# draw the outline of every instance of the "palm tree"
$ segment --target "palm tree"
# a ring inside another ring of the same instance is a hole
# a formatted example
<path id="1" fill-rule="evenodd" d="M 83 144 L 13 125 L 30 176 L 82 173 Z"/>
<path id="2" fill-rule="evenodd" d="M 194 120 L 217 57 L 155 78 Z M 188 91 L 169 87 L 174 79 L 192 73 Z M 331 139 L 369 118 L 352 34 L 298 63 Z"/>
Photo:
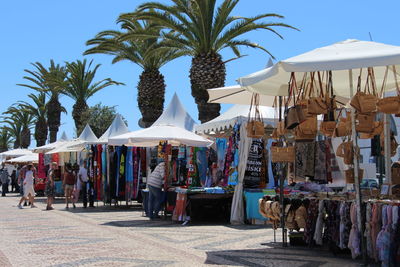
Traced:
<path id="1" fill-rule="evenodd" d="M 174 59 L 182 55 L 177 49 L 168 49 L 156 54 L 149 54 L 153 50 L 164 45 L 159 41 L 157 37 L 144 40 L 139 40 L 127 37 L 127 34 L 134 32 L 142 32 L 149 33 L 159 37 L 161 28 L 149 22 L 129 19 L 121 19 L 119 22 L 122 31 L 103 31 L 97 34 L 94 39 L 88 40 L 87 45 L 94 45 L 84 53 L 85 55 L 98 53 L 114 55 L 113 64 L 125 60 L 129 61 L 140 66 L 143 70 L 140 76 L 137 88 L 138 90 L 138 105 L 143 118 L 139 120 L 139 125 L 143 127 L 148 127 L 152 125 L 162 113 L 164 105 L 165 85 L 164 77 L 159 70 L 164 65 Z"/>
<path id="2" fill-rule="evenodd" d="M 276 18 L 280 19 L 284 17 L 277 14 L 263 14 L 248 18 L 230 15 L 240 0 L 224 0 L 220 6 L 216 7 L 217 0 L 171 0 L 173 5 L 167 5 L 156 2 L 145 3 L 139 6 L 135 12 L 121 15 L 119 19 L 148 20 L 165 27 L 160 36 L 163 40 L 163 47 L 153 50 L 154 54 L 163 49 L 177 49 L 185 55 L 191 56 L 192 60 L 190 72 L 191 90 L 199 111 L 199 120 L 203 123 L 219 116 L 220 104 L 208 104 L 208 94 L 206 89 L 221 87 L 225 85 L 226 71 L 225 63 L 231 60 L 224 62 L 220 53 L 224 48 L 230 48 L 238 59 L 241 55 L 239 47 L 243 46 L 260 49 L 271 55 L 269 51 L 260 45 L 249 40 L 238 38 L 249 32 L 261 29 L 271 32 L 277 36 L 283 38 L 274 28 L 278 27 L 295 28 L 284 23 L 264 22 L 264 19 Z M 133 33 L 131 38 L 149 38 L 150 34 L 138 33 Z"/>
<path id="3" fill-rule="evenodd" d="M 2 126 L 0 132 L 0 153 L 6 151 L 7 151 L 10 149 L 12 141 L 12 135 L 7 129 L 5 126 Z"/>
<path id="4" fill-rule="evenodd" d="M 80 133 L 84 126 L 82 122 L 82 114 L 88 109 L 87 100 L 97 92 L 109 86 L 114 85 L 122 85 L 122 83 L 116 82 L 109 78 L 104 79 L 100 81 L 94 82 L 94 79 L 97 71 L 101 64 L 96 65 L 91 71 L 92 63 L 94 61 L 90 61 L 88 65 L 86 59 L 82 61 L 78 60 L 75 62 L 66 63 L 66 67 L 68 75 L 64 82 L 60 81 L 59 86 L 65 89 L 61 92 L 76 101 L 74 102 L 72 114 L 75 124 L 78 133 Z"/>
<path id="5" fill-rule="evenodd" d="M 14 148 L 22 147 L 23 148 L 28 148 L 31 143 L 31 129 L 34 122 L 34 117 L 28 112 L 26 112 L 22 106 L 18 104 L 14 104 L 7 109 L 7 111 L 3 112 L 3 120 L 2 122 L 6 124 L 5 128 L 11 132 L 14 136 L 15 140 L 14 144 Z"/>
<path id="6" fill-rule="evenodd" d="M 36 142 L 36 146 L 42 146 L 46 144 L 47 137 L 48 133 L 48 126 L 46 116 L 47 112 L 46 95 L 43 91 L 37 95 L 33 94 L 29 94 L 28 97 L 33 101 L 34 105 L 23 101 L 19 102 L 22 109 L 29 113 L 34 117 L 35 121 L 35 130 L 34 135 Z"/>
<path id="7" fill-rule="evenodd" d="M 59 101 L 59 96 L 63 89 L 63 88 L 58 85 L 65 80 L 66 76 L 66 71 L 64 67 L 58 64 L 56 65 L 53 60 L 50 60 L 50 65 L 47 70 L 41 63 L 37 62 L 31 64 L 35 67 L 35 71 L 25 70 L 30 76 L 24 76 L 24 80 L 25 79 L 29 81 L 34 85 L 24 84 L 17 84 L 40 92 L 45 92 L 50 99 L 49 100 L 46 105 L 46 114 L 48 127 L 50 134 L 50 143 L 57 141 L 57 135 L 59 128 L 61 124 L 61 113 L 66 111 Z"/>

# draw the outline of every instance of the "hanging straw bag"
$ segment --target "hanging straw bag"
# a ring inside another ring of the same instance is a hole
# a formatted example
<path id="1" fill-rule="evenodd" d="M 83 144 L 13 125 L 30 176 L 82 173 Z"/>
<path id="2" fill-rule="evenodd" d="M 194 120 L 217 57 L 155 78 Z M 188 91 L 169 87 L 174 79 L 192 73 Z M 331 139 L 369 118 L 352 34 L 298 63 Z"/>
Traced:
<path id="1" fill-rule="evenodd" d="M 247 130 L 247 136 L 251 138 L 261 138 L 263 137 L 265 133 L 264 124 L 262 120 L 261 115 L 259 111 L 259 94 L 253 94 L 252 97 L 252 102 L 250 108 L 248 117 Z M 251 119 L 251 113 L 254 108 L 254 119 Z"/>
<path id="2" fill-rule="evenodd" d="M 271 161 L 274 163 L 282 162 L 285 163 L 294 162 L 295 160 L 295 150 L 294 146 L 283 147 L 273 146 L 271 148 Z"/>
<path id="3" fill-rule="evenodd" d="M 338 147 L 336 151 L 336 155 L 343 158 L 344 164 L 350 165 L 353 164 L 354 160 L 354 153 L 353 142 L 349 140 L 350 141 L 345 141 L 341 143 Z M 357 153 L 359 153 L 359 149 L 357 149 Z"/>
<path id="4" fill-rule="evenodd" d="M 317 127 L 317 117 L 315 116 L 311 117 L 309 117 L 295 129 L 295 139 L 298 140 L 311 140 L 315 139 L 317 132 L 318 128 Z"/>
<path id="5" fill-rule="evenodd" d="M 346 117 L 341 117 L 342 112 L 346 109 L 344 108 L 342 108 L 339 113 L 338 116 L 338 121 L 335 128 L 333 137 L 342 137 L 347 136 L 351 134 L 351 120 L 349 112 Z"/>
<path id="6" fill-rule="evenodd" d="M 391 157 L 395 156 L 397 152 L 398 144 L 396 139 L 394 135 L 391 132 L 390 145 L 390 151 Z M 381 147 L 382 149 L 381 154 L 384 155 L 384 140 L 385 138 L 383 134 L 381 134 L 380 139 Z"/>
<path id="7" fill-rule="evenodd" d="M 366 114 L 376 112 L 377 108 L 377 103 L 378 99 L 376 91 L 376 87 L 373 69 L 372 68 L 368 68 L 368 72 L 366 84 L 364 91 L 365 92 L 361 92 L 360 86 L 361 80 L 361 74 L 359 77 L 358 86 L 356 95 L 354 95 L 350 103 L 350 105 L 354 107 L 359 113 Z"/>
<path id="8" fill-rule="evenodd" d="M 336 128 L 336 122 L 334 121 L 322 121 L 320 125 L 320 132 L 324 135 L 330 137 L 332 137 Z"/>
<path id="9" fill-rule="evenodd" d="M 325 99 L 323 91 L 322 83 L 319 79 L 319 81 L 320 89 L 319 96 L 310 97 L 308 101 L 308 113 L 312 115 L 315 115 L 326 114 L 328 110 L 328 106 Z M 315 93 L 314 90 L 314 79 L 315 73 L 311 73 L 310 91 L 310 95 Z M 320 80 L 320 76 L 319 75 L 319 77 Z"/>
<path id="10" fill-rule="evenodd" d="M 355 169 L 351 168 L 347 170 L 345 170 L 345 175 L 347 185 L 348 184 L 354 184 L 355 182 L 354 170 Z M 359 181 L 361 181 L 363 177 L 364 173 L 364 171 L 363 169 L 359 169 L 358 173 Z"/>
<path id="11" fill-rule="evenodd" d="M 400 112 L 400 89 L 397 80 L 397 75 L 394 64 L 392 67 L 395 81 L 396 87 L 397 96 L 395 96 L 385 97 L 378 100 L 377 105 L 377 110 L 380 112 L 387 114 L 399 114 Z M 383 96 L 385 87 L 386 86 L 386 82 L 389 66 L 387 66 L 385 73 L 384 79 L 383 81 L 380 95 Z"/>
<path id="12" fill-rule="evenodd" d="M 371 139 L 375 137 L 373 136 L 380 135 L 381 135 L 383 131 L 383 123 L 380 121 L 376 121 L 375 120 L 373 129 L 371 133 L 360 133 L 360 139 Z"/>
<path id="13" fill-rule="evenodd" d="M 369 134 L 373 132 L 375 125 L 374 123 L 375 119 L 375 113 L 371 113 L 369 114 L 356 114 L 356 131 L 360 133 L 369 133 Z"/>

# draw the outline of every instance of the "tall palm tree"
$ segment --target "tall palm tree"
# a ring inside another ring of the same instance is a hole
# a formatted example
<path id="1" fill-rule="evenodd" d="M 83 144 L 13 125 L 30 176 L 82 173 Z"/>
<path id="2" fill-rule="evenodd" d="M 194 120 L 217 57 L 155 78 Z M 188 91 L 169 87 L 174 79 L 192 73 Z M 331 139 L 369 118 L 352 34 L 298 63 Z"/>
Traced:
<path id="1" fill-rule="evenodd" d="M 48 126 L 46 116 L 47 112 L 46 95 L 44 92 L 41 92 L 37 95 L 33 94 L 29 94 L 28 97 L 32 100 L 34 104 L 29 103 L 24 101 L 20 101 L 19 103 L 22 109 L 29 113 L 34 117 L 35 123 L 35 128 L 34 135 L 36 142 L 36 146 L 42 146 L 46 144 L 47 137 L 48 133 Z"/>
<path id="2" fill-rule="evenodd" d="M 190 76 L 192 94 L 198 107 L 199 113 L 199 120 L 203 123 L 219 116 L 220 104 L 208 104 L 208 94 L 206 89 L 224 86 L 226 75 L 226 61 L 224 62 L 220 53 L 224 48 L 230 48 L 237 58 L 241 57 L 239 47 L 243 46 L 260 49 L 271 55 L 269 51 L 260 45 L 249 40 L 240 38 L 246 33 L 261 29 L 271 32 L 277 36 L 283 38 L 275 29 L 276 27 L 295 28 L 283 23 L 267 22 L 263 20 L 274 18 L 280 19 L 284 17 L 277 14 L 263 14 L 248 18 L 239 16 L 232 16 L 232 11 L 240 0 L 224 0 L 218 8 L 215 0 L 171 0 L 172 4 L 167 5 L 156 2 L 150 2 L 140 5 L 135 12 L 121 15 L 119 19 L 139 19 L 148 20 L 164 27 L 161 36 L 164 46 L 154 51 L 173 48 L 179 50 L 184 54 L 192 57 Z M 139 33 L 132 36 L 138 38 L 148 38 L 148 34 Z"/>
<path id="3" fill-rule="evenodd" d="M 12 142 L 12 135 L 7 129 L 4 125 L 0 130 L 0 153 L 6 151 L 7 151 L 10 149 Z"/>
<path id="4" fill-rule="evenodd" d="M 46 113 L 48 127 L 50 134 L 50 143 L 57 141 L 57 135 L 59 128 L 61 124 L 61 113 L 67 111 L 62 106 L 59 100 L 60 93 L 62 92 L 63 88 L 58 85 L 66 79 L 66 72 L 65 67 L 58 64 L 55 64 L 53 60 L 50 60 L 50 65 L 47 69 L 40 62 L 32 63 L 32 66 L 36 69 L 33 71 L 25 69 L 25 72 L 31 76 L 24 76 L 24 78 L 32 83 L 32 85 L 28 84 L 17 84 L 40 92 L 45 92 L 49 98 L 49 101 L 47 102 Z"/>
<path id="5" fill-rule="evenodd" d="M 78 133 L 80 133 L 84 126 L 82 122 L 82 114 L 88 109 L 87 100 L 97 92 L 109 86 L 114 85 L 122 85 L 122 83 L 116 82 L 109 78 L 104 79 L 100 81 L 95 82 L 94 79 L 97 71 L 100 66 L 100 63 L 92 68 L 92 60 L 87 64 L 86 58 L 82 61 L 78 60 L 76 62 L 72 62 L 66 63 L 66 68 L 68 73 L 67 77 L 64 82 L 60 81 L 59 86 L 65 89 L 61 92 L 76 101 L 74 102 L 72 114 L 75 124 Z"/>
<path id="6" fill-rule="evenodd" d="M 31 143 L 31 129 L 34 123 L 34 117 L 28 112 L 20 105 L 16 103 L 8 108 L 7 111 L 3 112 L 3 120 L 2 122 L 6 124 L 6 129 L 13 133 L 15 140 L 14 144 L 14 148 L 22 147 L 23 148 L 28 148 Z"/>
<path id="7" fill-rule="evenodd" d="M 99 53 L 113 55 L 114 57 L 112 63 L 116 63 L 125 60 L 129 61 L 140 66 L 143 70 L 139 78 L 138 87 L 138 98 L 137 98 L 139 109 L 143 117 L 139 121 L 139 125 L 143 127 L 148 127 L 152 125 L 163 112 L 165 91 L 165 83 L 164 78 L 159 69 L 164 65 L 174 59 L 182 55 L 180 51 L 173 49 L 164 50 L 160 53 L 154 54 L 149 54 L 152 50 L 163 46 L 158 37 L 140 40 L 129 38 L 128 34 L 134 32 L 142 32 L 154 35 L 159 37 L 161 28 L 154 24 L 144 21 L 139 21 L 128 18 L 118 21 L 122 31 L 103 31 L 99 33 L 92 39 L 87 41 L 87 45 L 94 45 L 83 54 L 92 54 Z"/>

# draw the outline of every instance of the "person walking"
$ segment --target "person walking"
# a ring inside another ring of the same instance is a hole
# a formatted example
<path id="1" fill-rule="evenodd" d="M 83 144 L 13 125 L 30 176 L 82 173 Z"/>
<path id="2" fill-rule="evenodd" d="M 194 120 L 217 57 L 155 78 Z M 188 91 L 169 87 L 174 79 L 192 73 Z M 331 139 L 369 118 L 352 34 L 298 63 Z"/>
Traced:
<path id="1" fill-rule="evenodd" d="M 57 175 L 56 170 L 58 169 L 58 165 L 56 162 L 52 162 L 50 170 L 49 170 L 46 182 L 46 186 L 45 191 L 47 198 L 47 205 L 46 210 L 53 210 L 52 203 L 53 205 L 55 194 L 55 186 L 54 182 L 57 177 L 55 176 Z"/>
<path id="2" fill-rule="evenodd" d="M 164 162 L 160 162 L 149 176 L 147 180 L 147 185 L 149 190 L 148 215 L 150 218 L 152 220 L 159 217 L 158 213 L 159 213 L 163 200 L 162 187 L 164 181 L 165 169 L 165 164 Z"/>
<path id="3" fill-rule="evenodd" d="M 77 174 L 76 191 L 75 196 L 73 200 L 74 203 L 78 202 L 79 197 L 81 191 L 82 193 L 83 208 L 87 208 L 87 199 L 88 201 L 87 193 L 88 173 L 86 166 L 87 166 L 87 162 L 85 159 L 82 164 L 79 168 L 78 175 Z"/>
<path id="4" fill-rule="evenodd" d="M 9 182 L 9 175 L 7 169 L 4 168 L 4 164 L 2 168 L 0 171 L 0 179 L 2 187 L 2 196 L 5 197 L 8 192 Z"/>
<path id="5" fill-rule="evenodd" d="M 10 177 L 11 177 L 11 192 L 18 192 L 19 187 L 18 189 L 17 177 L 17 173 L 15 168 L 13 171 L 12 169 L 12 173 Z"/>
<path id="6" fill-rule="evenodd" d="M 36 170 L 32 164 L 33 163 L 29 163 L 29 164 L 23 167 L 20 172 L 20 176 L 22 177 L 23 181 L 23 191 L 24 193 L 18 204 L 18 208 L 22 209 L 21 205 L 23 201 L 29 199 L 30 204 L 32 208 L 36 207 L 34 204 L 35 191 L 34 190 L 34 179 L 37 177 Z"/>
<path id="7" fill-rule="evenodd" d="M 66 163 L 65 166 L 65 171 L 64 176 L 63 183 L 65 194 L 66 209 L 69 209 L 69 202 L 71 202 L 72 191 L 73 191 L 76 180 L 76 175 L 73 169 L 72 170 L 72 166 L 70 163 Z M 75 207 L 75 205 L 73 202 L 73 206 Z"/>

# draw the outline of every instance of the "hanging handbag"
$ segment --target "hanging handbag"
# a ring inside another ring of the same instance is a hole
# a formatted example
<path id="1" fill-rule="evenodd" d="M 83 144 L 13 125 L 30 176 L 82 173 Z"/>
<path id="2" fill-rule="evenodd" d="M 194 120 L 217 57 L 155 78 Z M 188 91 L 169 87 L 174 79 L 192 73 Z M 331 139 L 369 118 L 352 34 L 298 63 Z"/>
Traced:
<path id="1" fill-rule="evenodd" d="M 339 113 L 338 116 L 338 122 L 337 122 L 333 137 L 340 137 L 347 136 L 351 134 L 351 120 L 349 114 L 347 114 L 347 117 L 341 117 L 342 111 L 346 109 L 344 108 L 342 108 Z"/>
<path id="2" fill-rule="evenodd" d="M 396 96 L 385 97 L 378 100 L 377 105 L 377 110 L 380 112 L 387 114 L 399 114 L 400 112 L 400 89 L 397 80 L 397 75 L 394 64 L 392 67 L 396 86 Z M 381 97 L 383 96 L 387 78 L 389 66 L 387 66 L 385 72 L 384 80 L 383 81 L 381 91 L 380 93 Z"/>
<path id="3" fill-rule="evenodd" d="M 354 151 L 353 142 L 349 140 L 350 141 L 345 141 L 341 143 L 338 147 L 336 151 L 336 156 L 341 157 L 343 158 L 344 164 L 350 165 L 354 163 Z M 359 153 L 359 149 L 357 149 L 357 153 Z"/>
<path id="4" fill-rule="evenodd" d="M 306 117 L 301 106 L 296 105 L 296 96 L 295 98 L 297 86 L 296 83 L 295 74 L 291 72 L 291 77 L 289 82 L 288 97 L 285 107 L 285 128 L 288 129 L 293 129 L 299 125 L 301 123 L 306 120 Z M 294 106 L 290 107 L 291 108 L 288 107 L 290 103 L 292 96 L 293 100 Z"/>
<path id="5" fill-rule="evenodd" d="M 347 184 L 354 184 L 355 182 L 354 170 L 355 169 L 351 168 L 347 170 L 345 170 L 346 185 Z M 358 173 L 359 181 L 361 181 L 363 177 L 364 173 L 364 171 L 363 169 L 359 169 Z"/>
<path id="6" fill-rule="evenodd" d="M 317 116 L 312 116 L 314 117 L 309 117 L 296 128 L 295 129 L 295 139 L 298 140 L 311 140 L 315 139 L 317 132 Z"/>
<path id="7" fill-rule="evenodd" d="M 375 80 L 373 70 L 372 68 L 368 68 L 367 78 L 365 87 L 364 92 L 361 92 L 361 72 L 358 80 L 357 93 L 353 97 L 350 103 L 350 105 L 356 109 L 358 113 L 366 114 L 376 112 L 377 108 L 377 102 L 378 100 L 376 90 Z M 372 87 L 372 92 L 371 90 Z"/>
<path id="8" fill-rule="evenodd" d="M 261 115 L 259 111 L 259 94 L 254 93 L 252 96 L 252 100 L 249 112 L 247 126 L 247 136 L 251 138 L 261 138 L 263 137 L 265 133 L 264 124 L 262 120 Z M 251 113 L 253 109 L 254 111 L 254 119 L 251 119 Z"/>
<path id="9" fill-rule="evenodd" d="M 320 87 L 320 91 L 319 96 L 310 97 L 308 101 L 308 112 L 309 114 L 314 115 L 326 114 L 328 110 L 328 108 L 325 97 L 324 96 L 321 79 L 319 81 Z M 310 94 L 315 92 L 314 91 L 314 79 L 315 73 L 311 73 L 310 92 Z"/>
<path id="10" fill-rule="evenodd" d="M 371 133 L 360 133 L 359 139 L 371 139 L 375 136 L 377 135 L 381 135 L 383 131 L 383 123 L 380 121 L 376 121 L 375 120 L 373 129 Z"/>
<path id="11" fill-rule="evenodd" d="M 324 135 L 328 137 L 332 137 L 334 133 L 336 126 L 336 122 L 334 121 L 322 121 L 320 125 L 320 132 Z"/>
<path id="12" fill-rule="evenodd" d="M 375 117 L 375 113 L 371 113 L 369 114 L 356 114 L 356 131 L 360 133 L 369 133 L 369 134 L 373 132 L 375 124 L 374 125 Z"/>
<path id="13" fill-rule="evenodd" d="M 283 147 L 273 146 L 271 148 L 271 160 L 273 163 L 282 162 L 287 162 L 285 163 L 294 162 L 295 160 L 295 150 L 294 146 Z"/>
<path id="14" fill-rule="evenodd" d="M 397 152 L 398 144 L 396 139 L 394 135 L 391 132 L 390 143 L 390 155 L 391 157 L 395 156 Z M 383 134 L 382 133 L 380 137 L 381 149 L 382 147 L 381 155 L 384 155 L 384 142 L 385 138 Z"/>

